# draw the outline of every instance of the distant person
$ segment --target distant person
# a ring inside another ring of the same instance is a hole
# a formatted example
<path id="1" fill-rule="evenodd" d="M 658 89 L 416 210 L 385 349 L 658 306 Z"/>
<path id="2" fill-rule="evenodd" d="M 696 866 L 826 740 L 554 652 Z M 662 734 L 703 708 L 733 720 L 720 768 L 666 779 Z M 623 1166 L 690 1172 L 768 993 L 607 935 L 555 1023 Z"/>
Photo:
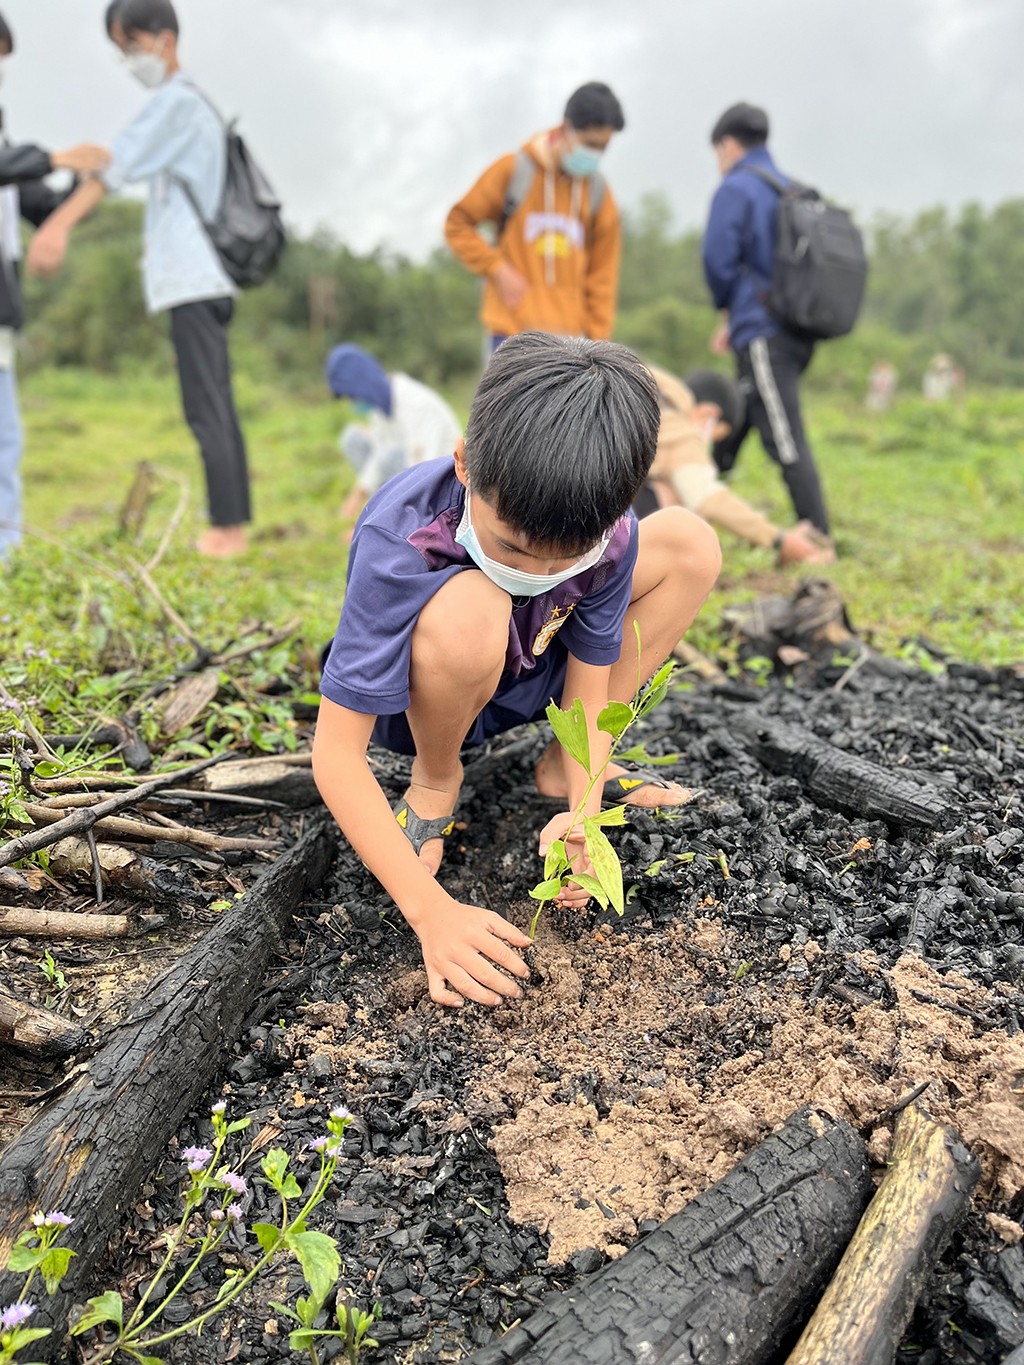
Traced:
<path id="1" fill-rule="evenodd" d="M 171 0 L 115 0 L 105 11 L 106 33 L 125 57 L 125 70 L 154 95 L 113 144 L 109 164 L 99 177 L 84 182 L 35 236 L 28 254 L 29 269 L 40 275 L 54 275 L 63 263 L 71 231 L 106 195 L 134 182 L 149 186 L 143 245 L 143 284 L 149 313 L 169 312 L 185 417 L 202 451 L 211 526 L 197 541 L 200 554 L 223 559 L 245 552 L 251 512 L 247 452 L 234 401 L 227 331 L 233 314 L 235 289 L 210 241 L 192 198 L 208 221 L 214 218 L 224 190 L 227 134 L 219 115 L 183 72 L 178 55 L 179 25 Z"/>
<path id="2" fill-rule="evenodd" d="M 65 152 L 48 153 L 34 144 L 11 144 L 4 136 L 0 144 L 0 351 L 0 563 L 4 563 L 20 540 L 22 518 L 20 464 L 23 445 L 16 386 L 15 355 L 16 336 L 23 322 L 23 304 L 18 269 L 21 253 L 20 218 L 38 227 L 67 195 L 46 185 L 44 178 L 56 170 L 70 170 L 77 173 L 95 172 L 106 164 L 107 154 L 104 149 L 84 144 Z M 14 50 L 14 36 L 5 19 L 0 15 L 0 78 Z M 0 110 L 0 134 L 3 128 L 3 114 Z"/>
<path id="3" fill-rule="evenodd" d="M 772 278 L 779 194 L 758 173 L 762 171 L 784 183 L 790 182 L 777 168 L 766 146 L 770 123 L 764 110 L 742 102 L 727 109 L 715 124 L 710 136 L 723 180 L 713 198 L 703 244 L 704 273 L 721 320 L 710 345 L 715 354 L 725 355 L 732 349 L 747 403 L 746 418 L 729 440 L 714 449 L 721 472 L 731 469 L 750 428 L 756 428 L 770 457 L 779 465 L 797 516 L 828 536 L 829 521 L 816 465 L 805 433 L 800 398 L 800 379 L 812 360 L 815 341 L 786 329 L 769 313 L 764 298 Z"/>
<path id="4" fill-rule="evenodd" d="M 519 152 L 505 155 L 487 169 L 448 215 L 444 231 L 450 248 L 468 269 L 485 278 L 482 318 L 491 351 L 509 335 L 530 330 L 601 340 L 612 335 L 619 275 L 621 230 L 618 209 L 600 170 L 601 158 L 614 134 L 626 126 L 622 108 L 608 85 L 591 81 L 570 95 L 561 125 L 532 137 Z M 479 231 L 482 224 L 494 225 L 496 242 Z"/>
<path id="5" fill-rule="evenodd" d="M 962 372 L 958 372 L 952 357 L 945 353 L 937 353 L 931 360 L 925 371 L 922 382 L 923 397 L 930 402 L 947 402 L 963 384 Z"/>
<path id="6" fill-rule="evenodd" d="M 641 518 L 662 507 L 682 505 L 719 529 L 724 529 L 755 546 L 774 550 L 780 567 L 801 562 L 821 565 L 834 562 L 834 550 L 805 522 L 784 530 L 722 484 L 711 452 L 713 443 L 727 440 L 743 421 L 744 401 L 738 384 L 728 376 L 710 369 L 697 370 L 682 381 L 660 367 L 648 365 L 658 387 L 661 417 L 656 456 L 646 486 L 633 508 Z"/>
<path id="7" fill-rule="evenodd" d="M 870 373 L 865 405 L 869 411 L 884 412 L 890 408 L 898 385 L 898 371 L 887 359 L 880 359 L 873 367 Z"/>
<path id="8" fill-rule="evenodd" d="M 370 497 L 392 476 L 423 461 L 452 455 L 462 435 L 461 425 L 446 401 L 428 386 L 400 372 L 388 374 L 376 358 L 351 342 L 333 347 L 326 361 L 326 378 L 333 396 L 349 400 L 361 421 L 346 425 L 338 442 L 342 453 L 357 472 L 356 482 L 341 508 L 342 519 L 354 523 Z"/>

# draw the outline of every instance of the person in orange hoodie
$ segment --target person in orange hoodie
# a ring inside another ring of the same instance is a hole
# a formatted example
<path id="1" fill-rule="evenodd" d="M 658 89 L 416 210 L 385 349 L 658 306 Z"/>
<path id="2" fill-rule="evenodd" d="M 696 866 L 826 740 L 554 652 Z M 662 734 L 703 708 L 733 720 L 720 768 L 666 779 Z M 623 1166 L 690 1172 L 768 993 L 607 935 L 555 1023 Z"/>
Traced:
<path id="1" fill-rule="evenodd" d="M 620 103 L 608 85 L 592 81 L 576 90 L 567 101 L 562 124 L 529 140 L 519 152 L 507 154 L 490 166 L 448 214 L 445 230 L 448 245 L 469 270 L 486 278 L 481 316 L 493 350 L 509 335 L 531 330 L 601 340 L 611 336 L 616 303 L 621 243 L 620 214 L 599 170 L 600 160 L 613 135 L 626 126 Z M 479 231 L 481 224 L 492 224 L 496 232 L 496 242 Z"/>

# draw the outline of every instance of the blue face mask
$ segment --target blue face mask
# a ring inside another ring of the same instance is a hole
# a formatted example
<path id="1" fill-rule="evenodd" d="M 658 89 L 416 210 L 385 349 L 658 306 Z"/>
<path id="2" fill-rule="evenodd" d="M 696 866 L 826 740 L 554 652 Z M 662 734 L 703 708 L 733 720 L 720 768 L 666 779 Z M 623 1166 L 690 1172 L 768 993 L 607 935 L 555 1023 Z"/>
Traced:
<path id="1" fill-rule="evenodd" d="M 611 530 L 589 551 L 571 566 L 554 574 L 532 574 L 491 559 L 483 552 L 470 519 L 470 494 L 467 488 L 463 515 L 455 535 L 455 541 L 464 548 L 478 568 L 497 586 L 513 597 L 533 597 L 543 595 L 574 576 L 596 565 L 602 557 L 611 537 Z"/>
<path id="2" fill-rule="evenodd" d="M 360 399 L 352 399 L 351 404 L 352 408 L 356 415 L 360 417 L 367 417 L 373 414 L 376 409 L 374 404 Z"/>
<path id="3" fill-rule="evenodd" d="M 561 161 L 562 168 L 566 173 L 575 178 L 586 178 L 595 174 L 599 167 L 601 158 L 601 152 L 578 144 L 570 150 L 562 154 Z"/>

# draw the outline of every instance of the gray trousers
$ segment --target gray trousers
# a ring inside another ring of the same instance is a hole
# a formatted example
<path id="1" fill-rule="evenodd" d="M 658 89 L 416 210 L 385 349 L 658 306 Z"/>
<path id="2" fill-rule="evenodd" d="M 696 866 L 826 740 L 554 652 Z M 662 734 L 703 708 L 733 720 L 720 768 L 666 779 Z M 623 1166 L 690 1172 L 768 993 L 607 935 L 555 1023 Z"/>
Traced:
<path id="1" fill-rule="evenodd" d="M 206 478 L 210 522 L 214 526 L 235 526 L 251 521 L 250 497 L 246 447 L 234 403 L 227 331 L 233 312 L 233 299 L 225 297 L 187 303 L 170 309 L 171 338 L 174 345 L 185 417 L 200 447 Z"/>

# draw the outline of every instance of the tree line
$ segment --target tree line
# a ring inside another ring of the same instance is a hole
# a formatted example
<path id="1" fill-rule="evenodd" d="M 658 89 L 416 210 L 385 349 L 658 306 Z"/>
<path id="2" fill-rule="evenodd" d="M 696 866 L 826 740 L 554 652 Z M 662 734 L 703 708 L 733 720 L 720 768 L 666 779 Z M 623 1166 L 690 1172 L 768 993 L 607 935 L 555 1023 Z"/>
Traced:
<path id="1" fill-rule="evenodd" d="M 1024 386 L 1024 200 L 1011 200 L 987 210 L 973 203 L 955 212 L 938 207 L 908 218 L 881 215 L 868 228 L 871 271 L 863 318 L 852 336 L 819 348 L 813 377 L 818 386 L 860 394 L 873 363 L 883 357 L 896 364 L 904 383 L 916 386 L 932 353 L 950 352 L 973 382 Z M 479 371 L 483 342 L 477 318 L 480 285 L 442 247 L 420 262 L 382 250 L 357 254 L 326 229 L 293 240 L 273 280 L 241 298 L 233 343 L 237 363 L 263 379 L 299 386 L 318 381 L 326 348 L 341 338 L 355 340 L 380 356 L 386 365 L 445 387 Z M 170 362 L 164 327 L 144 314 L 137 264 L 140 206 L 128 200 L 108 203 L 75 239 L 64 276 L 57 282 L 28 281 L 25 366 L 81 366 L 121 374 Z M 714 322 L 701 271 L 699 231 L 676 229 L 666 199 L 654 193 L 625 215 L 622 275 L 616 337 L 650 359 L 680 373 L 709 362 L 707 344 Z"/>

